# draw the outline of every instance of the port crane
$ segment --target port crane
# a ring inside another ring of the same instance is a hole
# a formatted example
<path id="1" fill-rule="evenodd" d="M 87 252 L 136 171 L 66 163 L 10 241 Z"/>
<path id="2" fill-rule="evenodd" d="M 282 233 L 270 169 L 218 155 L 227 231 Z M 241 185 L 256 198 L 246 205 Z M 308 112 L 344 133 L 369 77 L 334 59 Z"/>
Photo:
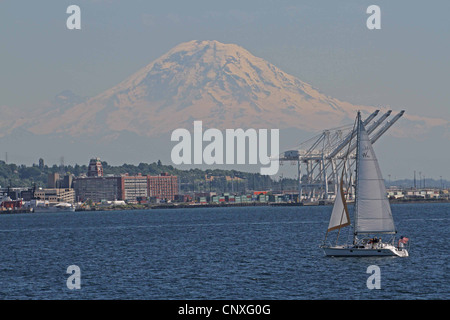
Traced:
<path id="1" fill-rule="evenodd" d="M 284 152 L 280 155 L 279 160 L 281 164 L 285 161 L 289 161 L 296 164 L 298 169 L 298 188 L 299 198 L 302 203 L 321 201 L 332 201 L 337 191 L 338 185 L 338 176 L 345 164 L 345 179 L 344 183 L 349 191 L 346 196 L 348 200 L 354 199 L 353 179 L 356 178 L 352 174 L 355 164 L 356 141 L 353 139 L 356 134 L 356 129 L 352 123 L 350 125 L 324 130 L 319 134 L 308 140 L 300 144 L 299 149 L 289 150 Z M 373 145 L 400 117 L 404 116 L 404 109 L 398 113 L 389 120 L 393 110 L 388 110 L 378 117 L 380 110 L 374 110 L 363 122 L 367 130 L 370 139 Z"/>

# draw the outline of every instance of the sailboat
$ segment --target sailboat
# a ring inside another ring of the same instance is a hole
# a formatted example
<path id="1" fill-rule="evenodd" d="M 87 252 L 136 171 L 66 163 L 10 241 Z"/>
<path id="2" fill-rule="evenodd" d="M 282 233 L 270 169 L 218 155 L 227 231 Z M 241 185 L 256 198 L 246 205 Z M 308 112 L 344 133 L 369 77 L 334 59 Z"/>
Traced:
<path id="1" fill-rule="evenodd" d="M 395 243 L 396 230 L 382 175 L 370 139 L 358 111 L 356 122 L 356 174 L 355 197 L 353 226 L 352 226 L 344 190 L 344 166 L 341 177 L 324 242 L 321 246 L 326 256 L 348 256 L 352 257 L 371 256 L 389 256 L 408 257 L 408 251 L 405 247 L 409 239 L 403 236 Z M 349 226 L 353 227 L 353 241 L 346 244 L 338 244 L 340 229 Z M 326 242 L 328 233 L 334 230 L 339 230 L 335 245 Z M 390 237 L 389 241 L 383 242 L 381 236 Z"/>

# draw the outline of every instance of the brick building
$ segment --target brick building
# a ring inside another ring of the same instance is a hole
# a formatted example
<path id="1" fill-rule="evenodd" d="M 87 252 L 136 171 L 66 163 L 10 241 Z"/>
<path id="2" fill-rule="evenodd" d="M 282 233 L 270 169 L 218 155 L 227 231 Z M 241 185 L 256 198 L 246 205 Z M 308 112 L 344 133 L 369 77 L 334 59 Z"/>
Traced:
<path id="1" fill-rule="evenodd" d="M 148 182 L 148 195 L 150 198 L 154 197 L 160 199 L 174 200 L 176 195 L 178 194 L 178 185 L 177 176 L 172 176 L 167 173 L 163 173 L 157 176 L 147 176 Z"/>
<path id="2" fill-rule="evenodd" d="M 178 193 L 178 186 L 177 177 L 164 173 L 157 176 L 144 176 L 140 174 L 133 176 L 126 174 L 119 176 L 103 176 L 103 171 L 102 164 L 99 158 L 92 158 L 89 163 L 87 176 L 73 178 L 73 185 L 76 201 L 86 201 L 89 199 L 95 202 L 105 201 L 123 200 L 129 202 L 141 201 L 150 198 L 173 200 Z M 59 178 L 49 176 L 49 180 Z"/>
<path id="3" fill-rule="evenodd" d="M 134 202 L 140 199 L 149 197 L 150 198 L 173 200 L 178 193 L 178 187 L 177 176 L 172 176 L 165 173 L 157 176 L 145 176 L 139 175 L 135 176 L 121 175 L 123 176 L 100 177 L 80 177 L 74 178 L 73 185 L 76 195 L 76 200 L 82 202 L 89 199 L 95 202 L 99 202 L 103 200 L 111 201 L 118 200 L 123 200 L 129 202 Z"/>

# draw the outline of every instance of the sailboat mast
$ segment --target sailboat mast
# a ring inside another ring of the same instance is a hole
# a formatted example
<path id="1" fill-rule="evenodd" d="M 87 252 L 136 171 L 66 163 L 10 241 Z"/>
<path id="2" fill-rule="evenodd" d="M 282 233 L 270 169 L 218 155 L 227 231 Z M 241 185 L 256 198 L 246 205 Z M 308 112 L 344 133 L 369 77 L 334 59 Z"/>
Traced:
<path id="1" fill-rule="evenodd" d="M 356 244 L 356 237 L 357 233 L 356 231 L 358 211 L 358 183 L 358 178 L 359 160 L 358 153 L 359 155 L 360 142 L 359 144 L 360 138 L 360 126 L 361 118 L 360 111 L 358 111 L 357 114 L 357 127 L 356 134 L 357 138 L 356 147 L 356 160 L 355 179 L 356 183 L 355 188 L 355 195 L 354 216 L 354 225 L 353 240 L 353 244 Z"/>

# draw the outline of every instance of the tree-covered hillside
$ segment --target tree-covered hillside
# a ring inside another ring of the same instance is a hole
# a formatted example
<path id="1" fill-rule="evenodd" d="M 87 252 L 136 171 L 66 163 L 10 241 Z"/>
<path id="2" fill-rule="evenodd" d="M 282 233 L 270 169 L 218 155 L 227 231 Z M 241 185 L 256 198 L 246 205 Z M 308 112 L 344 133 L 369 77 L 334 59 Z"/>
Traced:
<path id="1" fill-rule="evenodd" d="M 185 193 L 190 192 L 206 192 L 210 191 L 223 192 L 243 192 L 247 190 L 293 190 L 297 188 L 296 180 L 286 178 L 281 181 L 274 181 L 268 176 L 263 176 L 258 173 L 251 173 L 232 170 L 209 169 L 205 170 L 196 169 L 184 170 L 177 169 L 170 165 L 163 165 L 161 161 L 150 163 L 140 163 L 139 165 L 125 164 L 118 166 L 111 166 L 105 161 L 102 162 L 104 175 L 121 175 L 123 174 L 134 175 L 140 174 L 145 175 L 158 175 L 165 172 L 178 176 L 181 192 Z M 51 166 L 44 165 L 42 160 L 37 164 L 30 166 L 12 164 L 7 164 L 3 161 L 0 161 L 0 187 L 32 187 L 34 184 L 38 187 L 47 187 L 48 173 L 72 174 L 76 177 L 87 173 L 87 165 L 66 165 L 62 167 L 55 164 Z"/>

